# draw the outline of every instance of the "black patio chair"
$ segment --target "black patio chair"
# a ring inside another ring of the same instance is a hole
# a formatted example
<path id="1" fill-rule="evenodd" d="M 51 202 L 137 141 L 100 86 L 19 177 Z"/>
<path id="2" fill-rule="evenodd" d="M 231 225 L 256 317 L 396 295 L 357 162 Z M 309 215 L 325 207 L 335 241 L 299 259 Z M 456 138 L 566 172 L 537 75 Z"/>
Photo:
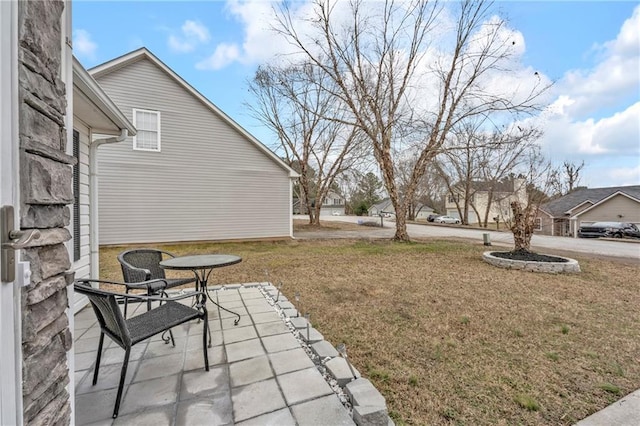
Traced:
<path id="1" fill-rule="evenodd" d="M 150 296 L 161 294 L 167 295 L 164 290 L 195 282 L 195 277 L 187 278 L 166 278 L 164 269 L 160 268 L 159 262 L 163 260 L 163 256 L 176 257 L 172 254 L 162 250 L 150 248 L 141 248 L 123 251 L 117 257 L 122 269 L 124 282 L 127 284 L 125 293 L 138 289 L 146 290 L 146 295 Z M 127 310 L 128 300 L 125 298 L 124 317 L 127 318 Z"/>
<path id="2" fill-rule="evenodd" d="M 130 354 L 132 346 L 149 338 L 186 322 L 196 319 L 201 319 L 203 324 L 203 351 L 205 370 L 209 371 L 207 347 L 208 315 L 204 301 L 206 296 L 201 292 L 194 292 L 169 298 L 161 297 L 119 293 L 93 288 L 91 283 L 105 284 L 126 285 L 122 283 L 100 280 L 83 279 L 74 281 L 74 290 L 88 297 L 97 318 L 101 330 L 93 379 L 94 386 L 97 382 L 105 334 L 125 350 L 125 354 L 113 414 L 113 419 L 117 417 L 121 400 Z M 125 319 L 120 309 L 118 301 L 121 297 L 150 302 L 154 301 L 163 302 L 159 306 L 131 318 Z M 176 302 L 179 300 L 197 295 L 195 308 Z"/>

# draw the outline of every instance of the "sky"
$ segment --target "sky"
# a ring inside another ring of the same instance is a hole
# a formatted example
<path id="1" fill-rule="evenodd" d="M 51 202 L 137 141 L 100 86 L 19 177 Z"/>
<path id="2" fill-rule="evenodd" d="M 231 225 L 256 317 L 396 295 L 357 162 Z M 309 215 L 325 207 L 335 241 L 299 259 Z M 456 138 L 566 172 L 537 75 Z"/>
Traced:
<path id="1" fill-rule="evenodd" d="M 509 28 L 524 42 L 519 57 L 523 69 L 531 69 L 554 83 L 549 94 L 549 107 L 536 121 L 544 133 L 539 142 L 545 154 L 557 164 L 567 161 L 577 164 L 585 162 L 580 184 L 590 187 L 640 185 L 640 3 L 633 1 L 499 1 L 494 4 L 495 14 L 507 20 Z M 258 65 L 270 62 L 289 47 L 271 31 L 273 1 L 265 0 L 188 1 L 177 2 L 167 1 L 97 1 L 75 0 L 73 4 L 73 49 L 75 55 L 87 69 L 144 46 L 238 123 L 268 146 L 274 146 L 275 138 L 260 122 L 248 113 L 247 105 L 253 102 L 247 86 Z M 304 0 L 293 0 L 300 8 Z"/>

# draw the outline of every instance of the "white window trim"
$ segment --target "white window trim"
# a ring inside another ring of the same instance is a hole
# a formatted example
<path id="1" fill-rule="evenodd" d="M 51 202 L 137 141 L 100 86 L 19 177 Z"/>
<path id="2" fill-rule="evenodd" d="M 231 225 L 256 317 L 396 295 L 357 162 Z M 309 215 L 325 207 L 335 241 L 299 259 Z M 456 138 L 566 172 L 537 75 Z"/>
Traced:
<path id="1" fill-rule="evenodd" d="M 136 122 L 137 120 L 137 112 L 153 113 L 157 115 L 157 134 L 158 140 L 157 149 L 139 148 L 137 146 L 137 136 L 133 136 L 133 150 L 139 151 L 154 152 L 161 152 L 161 115 L 160 111 L 141 109 L 133 108 L 133 124 L 135 128 L 137 124 Z"/>

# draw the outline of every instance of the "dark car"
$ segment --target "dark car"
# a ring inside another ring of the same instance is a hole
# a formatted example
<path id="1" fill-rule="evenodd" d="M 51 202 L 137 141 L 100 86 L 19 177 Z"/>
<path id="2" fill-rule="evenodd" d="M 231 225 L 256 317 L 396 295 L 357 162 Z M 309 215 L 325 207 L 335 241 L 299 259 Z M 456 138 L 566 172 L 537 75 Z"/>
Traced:
<path id="1" fill-rule="evenodd" d="M 427 217 L 427 221 L 430 222 L 434 222 L 434 220 L 443 215 L 437 214 L 431 214 Z"/>
<path id="2" fill-rule="evenodd" d="M 581 238 L 596 238 L 600 237 L 619 238 L 627 237 L 632 238 L 640 238 L 640 231 L 636 225 L 631 223 L 615 222 L 596 222 L 596 223 L 579 227 L 578 236 Z"/>

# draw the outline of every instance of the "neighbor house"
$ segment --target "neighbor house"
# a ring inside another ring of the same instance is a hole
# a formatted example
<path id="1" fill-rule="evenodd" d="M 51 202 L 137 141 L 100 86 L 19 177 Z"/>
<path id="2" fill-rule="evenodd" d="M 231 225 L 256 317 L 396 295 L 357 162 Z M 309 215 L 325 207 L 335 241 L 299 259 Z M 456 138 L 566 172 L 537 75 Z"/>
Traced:
<path id="1" fill-rule="evenodd" d="M 481 181 L 471 181 L 468 193 L 469 200 L 468 219 L 466 223 L 471 224 L 481 223 L 487 217 L 489 223 L 498 220 L 502 222 L 508 221 L 512 216 L 510 205 L 512 201 L 519 201 L 526 204 L 526 187 L 524 179 L 514 178 L 499 182 Z M 461 219 L 461 210 L 464 215 L 465 193 L 464 184 L 461 183 L 454 186 L 452 191 L 447 195 L 445 205 L 446 215 Z"/>
<path id="2" fill-rule="evenodd" d="M 617 187 L 593 188 L 579 188 L 566 195 L 546 203 L 540 207 L 536 221 L 536 232 L 540 234 L 559 236 L 577 236 L 577 231 L 580 226 L 602 221 L 640 223 L 640 186 L 621 186 Z"/>
<path id="3" fill-rule="evenodd" d="M 345 215 L 345 199 L 335 191 L 329 190 L 324 200 L 320 210 L 320 216 L 341 215 Z M 301 202 L 299 198 L 293 198 L 293 214 L 308 214 L 306 204 Z M 312 200 L 312 207 L 315 207 L 315 200 Z"/>
<path id="4" fill-rule="evenodd" d="M 395 216 L 395 210 L 392 203 L 389 198 L 387 198 L 371 206 L 368 211 L 368 216 L 378 216 L 380 215 Z M 429 215 L 434 213 L 434 209 L 423 204 L 419 203 L 417 205 L 409 207 L 414 209 L 415 220 L 425 220 Z"/>
<path id="5" fill-rule="evenodd" d="M 98 156 L 100 173 L 99 196 L 100 244 L 113 244 L 252 239 L 292 237 L 292 179 L 298 176 L 288 165 L 145 48 L 141 48 L 91 69 L 91 74 L 135 126 L 138 132 L 136 136 L 127 138 L 123 143 L 103 147 Z"/>
<path id="6" fill-rule="evenodd" d="M 341 195 L 334 191 L 330 190 L 323 201 L 320 211 L 320 216 L 341 215 L 345 215 L 345 199 Z"/>

